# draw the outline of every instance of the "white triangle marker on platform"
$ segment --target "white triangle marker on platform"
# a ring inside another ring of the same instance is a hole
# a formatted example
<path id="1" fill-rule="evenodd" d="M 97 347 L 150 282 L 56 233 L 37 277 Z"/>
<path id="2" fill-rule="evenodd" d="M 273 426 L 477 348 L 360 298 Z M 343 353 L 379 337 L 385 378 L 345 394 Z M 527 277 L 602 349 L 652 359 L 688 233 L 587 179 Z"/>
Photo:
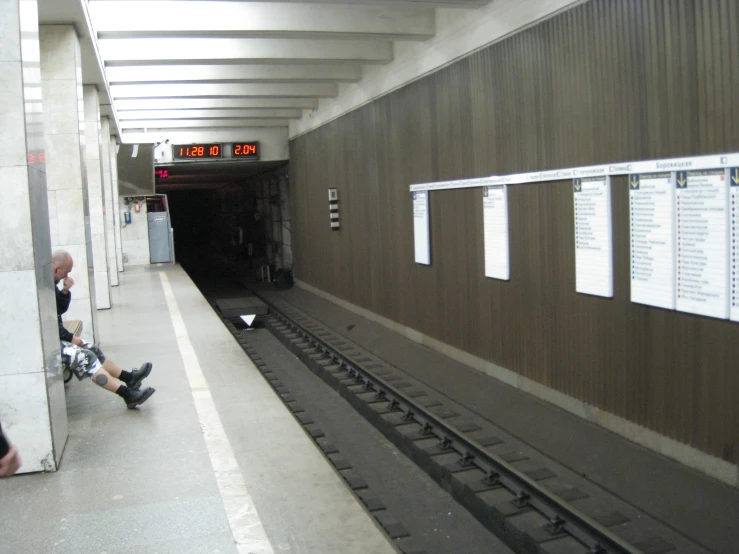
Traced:
<path id="1" fill-rule="evenodd" d="M 243 315 L 239 317 L 248 325 L 246 326 L 251 326 L 254 321 L 256 317 L 256 315 Z"/>

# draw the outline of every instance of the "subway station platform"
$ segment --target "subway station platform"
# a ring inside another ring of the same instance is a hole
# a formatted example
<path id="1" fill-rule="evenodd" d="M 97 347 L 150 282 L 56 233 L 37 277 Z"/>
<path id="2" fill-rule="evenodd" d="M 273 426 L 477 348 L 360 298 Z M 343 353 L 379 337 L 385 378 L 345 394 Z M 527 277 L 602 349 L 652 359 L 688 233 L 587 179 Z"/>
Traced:
<path id="1" fill-rule="evenodd" d="M 344 553 L 383 554 L 397 551 L 267 383 L 180 266 L 162 265 L 127 269 L 113 293 L 113 310 L 97 312 L 99 342 L 106 355 L 126 370 L 152 361 L 154 370 L 143 386 L 155 386 L 157 392 L 137 410 L 128 410 L 121 399 L 89 382 L 74 380 L 66 386 L 69 436 L 58 473 L 20 475 L 0 482 L 0 500 L 3 516 L 0 525 L 0 553 L 173 553 Z"/>

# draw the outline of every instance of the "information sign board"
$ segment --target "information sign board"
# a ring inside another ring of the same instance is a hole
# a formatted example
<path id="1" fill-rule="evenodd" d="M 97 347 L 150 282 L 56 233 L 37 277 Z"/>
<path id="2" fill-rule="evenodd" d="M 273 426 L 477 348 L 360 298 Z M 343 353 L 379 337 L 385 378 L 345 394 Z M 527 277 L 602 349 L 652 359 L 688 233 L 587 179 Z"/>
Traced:
<path id="1" fill-rule="evenodd" d="M 576 257 L 576 291 L 581 293 L 613 298 L 613 261 L 611 199 L 611 180 L 609 176 L 574 179 L 573 186 L 575 225 Z"/>
<path id="2" fill-rule="evenodd" d="M 730 272 L 729 276 L 730 280 L 730 318 L 732 321 L 739 322 L 739 215 L 739 167 L 729 169 L 730 209 L 730 217 L 729 238 L 731 251 L 730 252 Z"/>
<path id="3" fill-rule="evenodd" d="M 728 171 L 724 169 L 695 171 L 677 171 L 676 185 L 677 271 L 677 310 L 707 316 L 726 319 L 729 315 L 729 248 Z"/>
<path id="4" fill-rule="evenodd" d="M 412 193 L 413 197 L 414 234 L 415 250 L 415 263 L 426 265 L 431 265 L 430 244 L 429 209 L 429 197 L 430 193 L 427 191 L 417 191 Z"/>
<path id="5" fill-rule="evenodd" d="M 674 310 L 676 301 L 675 244 L 675 173 L 634 174 L 629 177 L 630 211 L 631 287 L 631 301 L 638 303 Z"/>
<path id="6" fill-rule="evenodd" d="M 485 273 L 486 277 L 505 280 L 510 280 L 509 239 L 508 208 L 507 187 L 502 185 L 483 188 L 483 197 L 484 239 L 485 263 Z"/>

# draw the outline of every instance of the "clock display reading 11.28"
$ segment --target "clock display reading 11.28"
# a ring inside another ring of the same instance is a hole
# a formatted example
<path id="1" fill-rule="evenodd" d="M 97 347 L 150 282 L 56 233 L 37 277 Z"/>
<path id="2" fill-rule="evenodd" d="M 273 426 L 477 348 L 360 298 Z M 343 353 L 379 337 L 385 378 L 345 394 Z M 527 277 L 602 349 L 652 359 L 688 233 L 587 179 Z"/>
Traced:
<path id="1" fill-rule="evenodd" d="M 172 150 L 174 159 L 199 159 L 222 158 L 222 144 L 192 144 L 190 145 L 174 145 Z"/>

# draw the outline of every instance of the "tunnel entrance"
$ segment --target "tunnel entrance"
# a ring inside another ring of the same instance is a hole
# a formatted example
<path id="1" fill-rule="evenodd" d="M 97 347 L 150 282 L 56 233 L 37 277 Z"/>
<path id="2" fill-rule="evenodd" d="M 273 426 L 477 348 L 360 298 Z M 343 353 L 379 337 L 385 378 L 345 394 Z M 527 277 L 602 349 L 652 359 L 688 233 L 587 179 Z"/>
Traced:
<path id="1" fill-rule="evenodd" d="M 169 165 L 166 172 L 159 172 L 156 181 L 157 193 L 167 194 L 172 223 L 176 260 L 190 273 L 212 260 L 217 260 L 237 270 L 245 279 L 260 281 L 273 280 L 291 270 L 293 265 L 289 198 L 288 161 L 251 163 L 210 163 Z"/>

